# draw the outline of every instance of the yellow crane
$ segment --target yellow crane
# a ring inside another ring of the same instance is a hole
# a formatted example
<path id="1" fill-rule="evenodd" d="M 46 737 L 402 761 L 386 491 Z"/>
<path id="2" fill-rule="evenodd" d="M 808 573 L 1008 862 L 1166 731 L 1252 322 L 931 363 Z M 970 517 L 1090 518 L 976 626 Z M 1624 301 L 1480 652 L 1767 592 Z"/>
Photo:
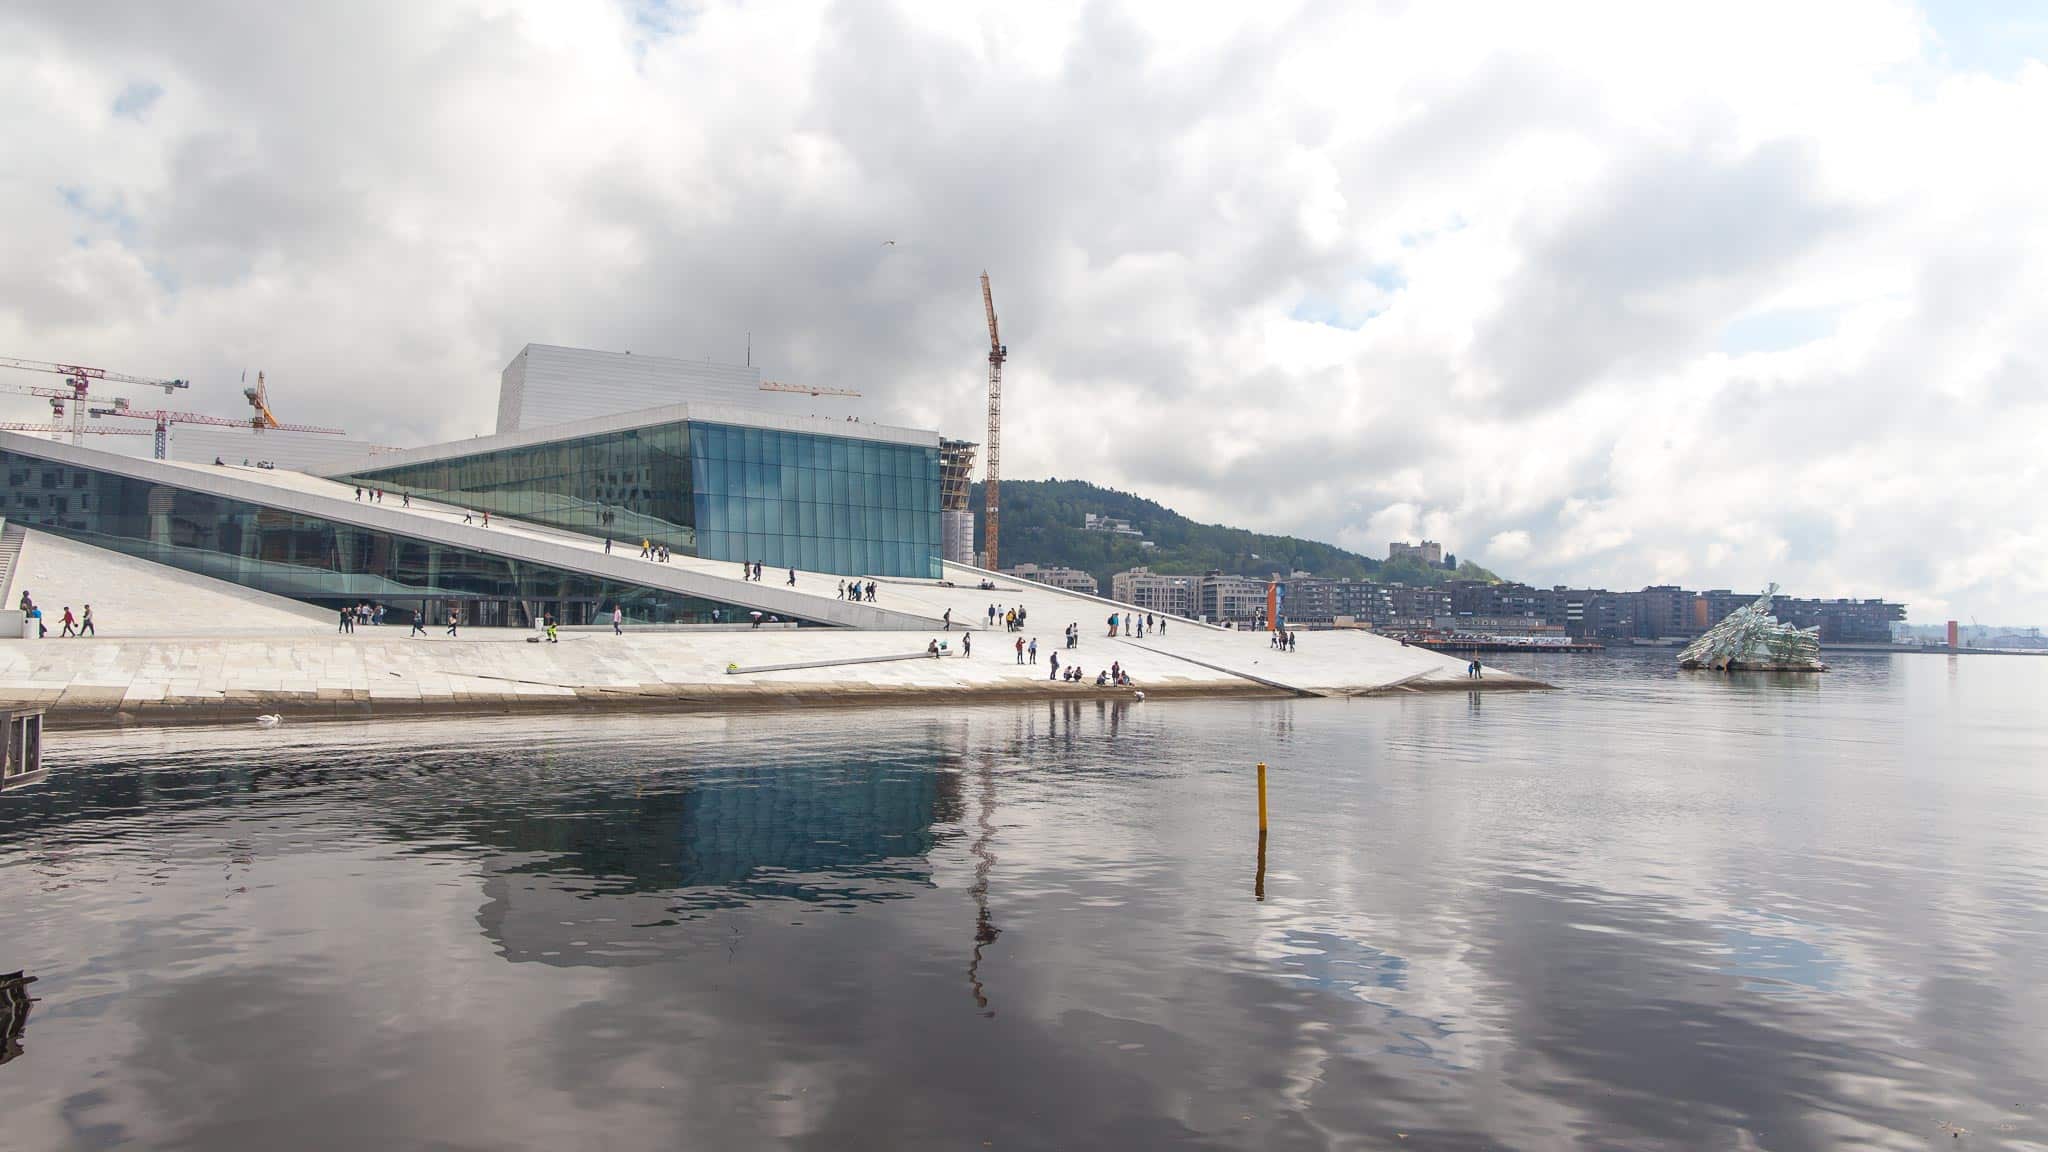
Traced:
<path id="1" fill-rule="evenodd" d="M 1000 337 L 997 316 L 993 303 L 989 275 L 984 271 L 980 277 L 990 338 L 988 408 L 986 453 L 987 471 L 985 490 L 985 555 L 982 566 L 992 570 L 999 567 L 999 495 L 1000 459 L 1001 373 L 1008 352 Z"/>
<path id="2" fill-rule="evenodd" d="M 244 388 L 243 394 L 253 410 L 249 423 L 253 427 L 259 429 L 276 429 L 281 426 L 280 422 L 274 415 L 267 402 L 267 392 L 264 373 L 259 371 L 258 384 L 251 388 Z"/>

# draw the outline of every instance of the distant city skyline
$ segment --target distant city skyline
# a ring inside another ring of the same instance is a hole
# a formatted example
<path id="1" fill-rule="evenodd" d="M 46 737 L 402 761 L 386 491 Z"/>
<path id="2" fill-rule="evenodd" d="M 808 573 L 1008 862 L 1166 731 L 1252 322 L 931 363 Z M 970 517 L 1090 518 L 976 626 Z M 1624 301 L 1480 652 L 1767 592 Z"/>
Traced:
<path id="1" fill-rule="evenodd" d="M 2020 6 L 1882 0 L 1607 6 L 1318 4 L 1157 8 L 1125 3 L 671 7 L 625 0 L 374 1 L 368 4 L 11 5 L 1 16 L 0 354 L 192 379 L 178 406 L 240 416 L 240 373 L 263 369 L 280 415 L 401 447 L 492 431 L 499 370 L 528 342 L 753 364 L 765 378 L 861 390 L 860 401 L 820 398 L 819 410 L 982 440 L 987 345 L 977 276 L 988 271 L 1009 346 L 1003 458 L 1006 476 L 1078 475 L 1147 494 L 1195 518 L 1328 541 L 1376 557 L 1390 540 L 1420 540 L 1535 585 L 1785 587 L 1908 602 L 1916 618 L 2048 622 L 2048 527 L 2039 441 L 2048 413 L 2048 157 L 2035 147 L 2048 77 L 2048 25 Z M 42 400 L 8 396 L 0 419 L 48 419 Z"/>

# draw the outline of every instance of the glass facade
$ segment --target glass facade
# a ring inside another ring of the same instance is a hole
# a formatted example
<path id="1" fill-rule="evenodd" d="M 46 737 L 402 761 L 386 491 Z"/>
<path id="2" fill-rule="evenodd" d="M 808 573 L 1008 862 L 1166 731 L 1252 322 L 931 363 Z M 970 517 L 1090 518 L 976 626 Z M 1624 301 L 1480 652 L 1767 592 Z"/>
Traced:
<path id="1" fill-rule="evenodd" d="M 348 480 L 635 544 L 644 538 L 699 557 L 843 574 L 932 578 L 940 576 L 940 461 L 938 447 L 700 422 L 657 425 L 419 464 L 367 470 Z"/>
<path id="2" fill-rule="evenodd" d="M 636 542 L 646 539 L 685 554 L 696 554 L 687 425 L 672 423 L 370 471 L 341 479 L 588 534 Z"/>
<path id="3" fill-rule="evenodd" d="M 940 466 L 937 446 L 908 445 L 698 422 L 690 426 L 690 462 L 699 556 L 855 576 L 875 575 L 935 578 L 939 575 L 940 513 Z"/>
<path id="4" fill-rule="evenodd" d="M 541 612 L 567 625 L 603 622 L 616 602 L 635 623 L 742 622 L 749 618 L 746 608 L 478 552 L 45 459 L 0 449 L 0 515 L 38 530 L 286 597 L 332 607 L 363 602 L 385 604 L 403 614 L 418 608 L 440 626 L 454 610 L 467 625 L 530 627 Z"/>

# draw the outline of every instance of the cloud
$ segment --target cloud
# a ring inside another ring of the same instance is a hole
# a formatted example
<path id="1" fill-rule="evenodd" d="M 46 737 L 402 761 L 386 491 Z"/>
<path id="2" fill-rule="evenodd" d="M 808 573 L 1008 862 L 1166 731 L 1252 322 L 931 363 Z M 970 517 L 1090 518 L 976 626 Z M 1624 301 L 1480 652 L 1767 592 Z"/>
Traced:
<path id="1" fill-rule="evenodd" d="M 2048 66 L 2023 46 L 1984 58 L 1982 30 L 1902 3 L 1731 4 L 1710 13 L 1632 4 L 1557 13 L 1504 4 L 1483 19 L 1442 6 L 1301 4 L 1171 12 L 1109 2 L 1045 6 L 691 5 L 516 0 L 250 9 L 222 1 L 125 12 L 73 4 L 0 14 L 0 212 L 0 351 L 195 379 L 193 405 L 233 411 L 241 369 L 265 368 L 286 416 L 400 444 L 487 430 L 500 367 L 527 341 L 740 359 L 746 346 L 773 377 L 862 388 L 870 415 L 980 438 L 986 346 L 976 277 L 989 270 L 1009 346 L 1004 456 L 1008 474 L 1082 476 L 1158 497 L 1197 517 L 1369 545 L 1417 533 L 1532 581 L 1635 586 L 1677 571 L 1697 584 L 1905 598 L 1917 620 L 1952 612 L 2017 621 L 2048 616 L 2048 523 L 2030 500 L 2044 394 L 2048 163 L 2024 145 L 2048 116 Z"/>

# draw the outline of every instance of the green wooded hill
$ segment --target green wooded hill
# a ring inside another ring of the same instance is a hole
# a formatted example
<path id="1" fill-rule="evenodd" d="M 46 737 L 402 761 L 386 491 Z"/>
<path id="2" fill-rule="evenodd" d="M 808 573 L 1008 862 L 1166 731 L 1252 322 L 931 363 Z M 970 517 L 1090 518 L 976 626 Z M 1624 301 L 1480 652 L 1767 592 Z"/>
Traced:
<path id="1" fill-rule="evenodd" d="M 1107 595 L 1112 574 L 1141 564 L 1166 574 L 1199 575 L 1211 570 L 1257 577 L 1302 570 L 1324 577 L 1435 585 L 1451 578 L 1498 579 L 1475 564 L 1461 564 L 1457 573 L 1412 563 L 1392 564 L 1320 542 L 1196 522 L 1144 497 L 1080 481 L 1056 480 L 1003 482 L 1001 560 L 1005 568 L 1026 562 L 1080 569 L 1092 574 Z M 1141 548 L 1138 539 L 1083 529 L 1086 513 L 1128 521 L 1155 548 Z M 975 484 L 971 496 L 977 543 L 983 539 L 983 485 Z"/>

